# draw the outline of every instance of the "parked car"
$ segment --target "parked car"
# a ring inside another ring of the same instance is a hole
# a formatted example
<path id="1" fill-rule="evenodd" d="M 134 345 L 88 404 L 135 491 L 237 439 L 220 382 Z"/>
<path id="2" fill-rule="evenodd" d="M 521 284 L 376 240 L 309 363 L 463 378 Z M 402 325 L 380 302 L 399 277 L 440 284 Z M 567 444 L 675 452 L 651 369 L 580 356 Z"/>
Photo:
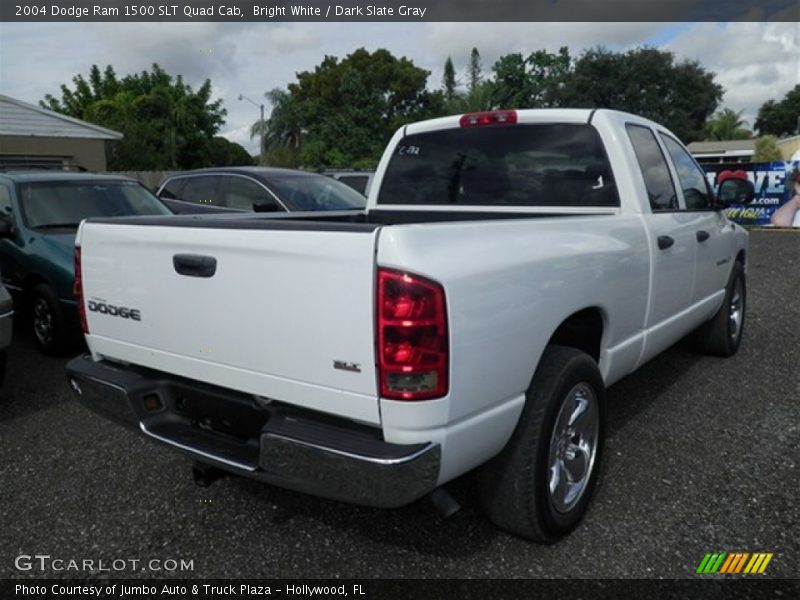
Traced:
<path id="1" fill-rule="evenodd" d="M 64 349 L 71 339 L 79 339 L 79 330 L 73 291 L 74 241 L 79 222 L 88 217 L 110 217 L 140 215 L 167 215 L 172 214 L 153 194 L 134 180 L 115 176 L 57 171 L 21 171 L 0 173 L 0 267 L 2 271 L 2 281 L 18 299 L 17 307 L 30 313 L 33 330 L 38 347 L 46 353 L 56 353 Z"/>
<path id="2" fill-rule="evenodd" d="M 366 197 L 368 196 L 372 181 L 375 173 L 371 171 L 349 170 L 326 170 L 322 173 L 333 178 L 351 187 Z"/>
<path id="3" fill-rule="evenodd" d="M 83 404 L 152 438 L 189 454 L 202 464 L 330 498 L 379 507 L 404 506 L 477 467 L 480 499 L 493 523 L 524 538 L 551 543 L 575 528 L 587 509 L 602 457 L 606 388 L 692 332 L 701 351 L 727 357 L 739 349 L 745 320 L 748 232 L 727 219 L 701 168 L 672 133 L 647 119 L 609 110 L 522 110 L 469 114 L 408 125 L 396 133 L 382 157 L 366 210 L 314 215 L 210 215 L 120 220 L 88 219 L 78 232 L 82 268 L 77 285 L 89 354 L 72 360 L 67 367 L 72 386 Z M 754 187 L 743 179 L 722 182 L 721 197 L 751 201 Z"/>
<path id="4" fill-rule="evenodd" d="M 366 199 L 348 186 L 319 174 L 287 169 L 259 167 L 225 167 L 191 171 L 169 177 L 158 187 L 157 194 L 175 213 L 229 212 L 236 211 L 267 212 L 344 210 L 364 208 Z"/>
<path id="5" fill-rule="evenodd" d="M 0 283 L 0 385 L 1 387 L 5 378 L 7 358 L 6 354 L 11 342 L 13 323 L 13 301 L 10 295 L 3 285 Z"/>

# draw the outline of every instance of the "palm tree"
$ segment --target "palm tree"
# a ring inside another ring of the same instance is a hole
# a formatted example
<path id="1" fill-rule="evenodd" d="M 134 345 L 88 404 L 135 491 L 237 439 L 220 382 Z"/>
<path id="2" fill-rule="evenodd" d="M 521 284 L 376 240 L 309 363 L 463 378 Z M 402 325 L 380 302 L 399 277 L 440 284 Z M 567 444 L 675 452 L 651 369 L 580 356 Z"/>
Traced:
<path id="1" fill-rule="evenodd" d="M 718 141 L 744 139 L 748 139 L 752 137 L 752 132 L 746 129 L 747 122 L 741 118 L 743 111 L 735 111 L 729 108 L 725 108 L 713 115 L 706 125 L 707 131 L 707 140 L 712 141 Z"/>
<path id="2" fill-rule="evenodd" d="M 265 97 L 272 106 L 270 117 L 263 122 L 258 121 L 251 126 L 251 139 L 260 136 L 263 142 L 262 154 L 269 154 L 286 166 L 296 166 L 305 131 L 302 126 L 296 105 L 290 93 L 278 88 L 265 92 Z"/>

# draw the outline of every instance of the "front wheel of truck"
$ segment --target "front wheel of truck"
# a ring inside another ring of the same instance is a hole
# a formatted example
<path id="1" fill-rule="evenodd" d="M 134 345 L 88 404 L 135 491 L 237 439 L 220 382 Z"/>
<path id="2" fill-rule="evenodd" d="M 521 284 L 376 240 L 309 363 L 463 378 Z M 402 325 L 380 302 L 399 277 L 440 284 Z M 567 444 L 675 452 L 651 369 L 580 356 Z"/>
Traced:
<path id="1" fill-rule="evenodd" d="M 725 297 L 722 305 L 714 317 L 702 325 L 694 332 L 695 342 L 699 351 L 705 354 L 723 357 L 730 357 L 736 353 L 740 345 L 744 329 L 746 306 L 746 282 L 744 269 L 741 263 L 737 261 L 734 265 L 727 284 Z"/>
<path id="2" fill-rule="evenodd" d="M 588 354 L 574 348 L 551 345 L 545 349 L 526 395 L 526 402 L 518 424 L 511 438 L 499 455 L 481 467 L 478 474 L 482 504 L 490 519 L 499 527 L 521 537 L 544 543 L 552 543 L 569 534 L 580 522 L 586 512 L 597 478 L 603 441 L 605 405 L 605 388 L 597 364 Z"/>

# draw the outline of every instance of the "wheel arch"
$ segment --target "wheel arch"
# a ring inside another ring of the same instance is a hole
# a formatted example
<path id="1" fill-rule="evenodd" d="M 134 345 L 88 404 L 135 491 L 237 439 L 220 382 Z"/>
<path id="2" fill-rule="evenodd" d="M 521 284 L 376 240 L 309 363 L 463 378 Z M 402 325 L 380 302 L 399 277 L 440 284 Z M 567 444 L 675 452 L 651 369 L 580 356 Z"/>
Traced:
<path id="1" fill-rule="evenodd" d="M 604 311 L 595 305 L 577 311 L 564 318 L 549 339 L 547 345 L 557 345 L 571 347 L 583 351 L 599 363 L 601 355 L 603 338 L 606 327 L 606 317 Z"/>

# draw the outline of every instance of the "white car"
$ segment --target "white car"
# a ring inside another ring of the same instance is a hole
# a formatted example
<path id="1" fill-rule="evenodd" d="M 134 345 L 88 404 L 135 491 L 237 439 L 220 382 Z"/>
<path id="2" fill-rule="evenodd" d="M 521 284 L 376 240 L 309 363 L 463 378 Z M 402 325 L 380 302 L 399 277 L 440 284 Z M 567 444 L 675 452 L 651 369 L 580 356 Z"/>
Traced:
<path id="1" fill-rule="evenodd" d="M 610 110 L 558 110 L 482 112 L 416 123 L 399 129 L 383 154 L 365 210 L 309 215 L 200 215 L 159 218 L 88 219 L 77 234 L 76 283 L 89 353 L 67 365 L 72 387 L 85 405 L 214 467 L 318 495 L 372 506 L 397 507 L 418 499 L 470 470 L 479 468 L 480 495 L 488 515 L 499 527 L 533 540 L 553 541 L 573 530 L 587 509 L 602 452 L 605 389 L 692 331 L 702 351 L 728 357 L 738 350 L 744 325 L 748 236 L 745 230 L 729 221 L 698 164 L 669 130 L 640 117 Z M 733 179 L 723 183 L 725 199 L 752 200 L 752 183 Z"/>

